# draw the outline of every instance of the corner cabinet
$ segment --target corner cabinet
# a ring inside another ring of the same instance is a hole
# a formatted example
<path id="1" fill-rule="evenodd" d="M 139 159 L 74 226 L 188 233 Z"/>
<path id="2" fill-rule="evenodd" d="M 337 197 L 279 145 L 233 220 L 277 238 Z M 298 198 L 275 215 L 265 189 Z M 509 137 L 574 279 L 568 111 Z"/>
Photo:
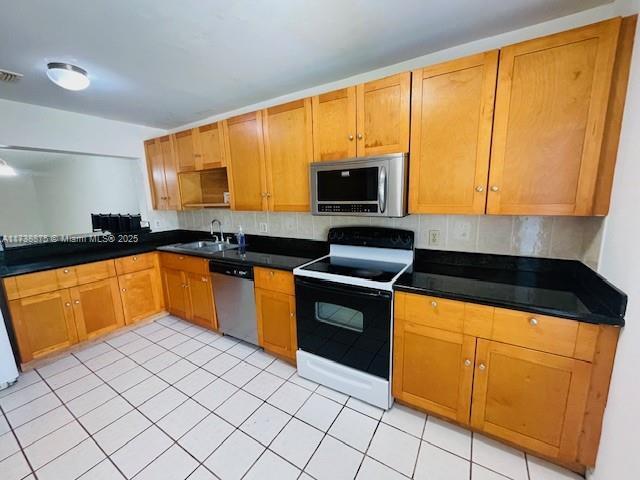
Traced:
<path id="1" fill-rule="evenodd" d="M 595 464 L 602 422 L 619 328 L 603 326 L 414 294 L 396 292 L 395 299 L 393 374 L 393 395 L 399 401 L 496 438 L 577 471 Z"/>
<path id="2" fill-rule="evenodd" d="M 153 208 L 157 210 L 181 210 L 181 202 L 180 191 L 178 183 L 177 168 L 172 140 L 170 136 L 165 136 L 154 139 L 145 141 L 145 150 L 152 201 Z"/>
<path id="3" fill-rule="evenodd" d="M 297 338 L 294 281 L 292 273 L 279 270 L 256 267 L 254 271 L 258 335 L 259 344 L 266 350 L 292 363 L 296 363 Z"/>
<path id="4" fill-rule="evenodd" d="M 621 18 L 611 20 L 506 47 L 501 50 L 497 88 L 487 210 L 488 214 L 525 215 L 593 215 L 599 167 L 615 62 Z"/>
<path id="5" fill-rule="evenodd" d="M 314 161 L 330 161 L 359 156 L 377 155 L 409 151 L 411 77 L 409 71 L 381 79 L 312 97 L 313 109 L 313 129 Z"/>

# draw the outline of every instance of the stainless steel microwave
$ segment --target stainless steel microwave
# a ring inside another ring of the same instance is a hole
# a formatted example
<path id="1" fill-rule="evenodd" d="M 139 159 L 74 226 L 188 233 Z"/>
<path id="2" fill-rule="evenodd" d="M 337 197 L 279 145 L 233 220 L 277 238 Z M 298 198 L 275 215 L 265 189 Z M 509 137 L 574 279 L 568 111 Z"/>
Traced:
<path id="1" fill-rule="evenodd" d="M 408 155 L 403 153 L 349 159 L 332 162 L 319 162 L 311 164 L 310 173 L 311 211 L 313 215 L 333 215 L 399 217 L 407 216 L 407 199 Z"/>

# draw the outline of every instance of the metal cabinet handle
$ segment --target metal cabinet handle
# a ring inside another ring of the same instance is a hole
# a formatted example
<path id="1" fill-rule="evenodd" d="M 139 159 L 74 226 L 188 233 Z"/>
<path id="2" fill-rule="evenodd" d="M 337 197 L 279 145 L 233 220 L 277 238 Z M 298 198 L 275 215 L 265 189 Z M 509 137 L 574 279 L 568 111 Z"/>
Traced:
<path id="1" fill-rule="evenodd" d="M 209 280 L 205 277 L 201 277 L 201 281 L 205 283 L 209 282 L 207 281 Z"/>
<path id="2" fill-rule="evenodd" d="M 480 193 L 484 191 L 484 186 L 479 185 L 475 187 L 475 191 Z"/>
<path id="3" fill-rule="evenodd" d="M 362 133 L 358 133 L 357 136 L 358 139 L 361 140 L 363 139 L 363 135 Z"/>
<path id="4" fill-rule="evenodd" d="M 538 320 L 535 318 L 530 318 L 529 320 L 529 324 L 534 327 L 538 325 Z"/>
<path id="5" fill-rule="evenodd" d="M 65 307 L 70 307 L 71 305 L 71 303 L 69 302 L 65 302 Z"/>
<path id="6" fill-rule="evenodd" d="M 467 367 L 469 367 L 471 364 L 472 363 L 470 359 L 465 359 L 464 364 Z"/>
<path id="7" fill-rule="evenodd" d="M 121 290 L 122 292 L 126 292 L 126 288 L 122 288 Z"/>
<path id="8" fill-rule="evenodd" d="M 294 317 L 294 313 L 292 312 L 290 312 L 290 317 L 293 318 Z"/>
<path id="9" fill-rule="evenodd" d="M 68 274 L 69 273 L 69 269 L 64 269 L 63 272 L 64 274 Z"/>
<path id="10" fill-rule="evenodd" d="M 348 134 L 348 139 L 349 141 L 353 141 L 354 139 L 354 137 L 351 133 L 349 136 Z"/>
<path id="11" fill-rule="evenodd" d="M 435 300 L 431 302 L 431 306 L 434 308 L 435 308 L 439 305 L 438 304 Z"/>
<path id="12" fill-rule="evenodd" d="M 483 371 L 487 368 L 486 367 L 484 363 L 480 363 L 479 366 L 479 370 Z"/>
<path id="13" fill-rule="evenodd" d="M 133 256 L 132 259 L 132 261 L 135 261 L 133 262 L 137 261 L 137 257 L 135 256 Z"/>
<path id="14" fill-rule="evenodd" d="M 74 303 L 74 304 L 79 305 L 80 303 L 80 301 L 79 300 L 75 300 Z"/>
<path id="15" fill-rule="evenodd" d="M 492 187 L 491 185 L 491 191 L 493 192 L 497 192 L 499 191 L 499 187 L 497 185 L 493 185 Z"/>

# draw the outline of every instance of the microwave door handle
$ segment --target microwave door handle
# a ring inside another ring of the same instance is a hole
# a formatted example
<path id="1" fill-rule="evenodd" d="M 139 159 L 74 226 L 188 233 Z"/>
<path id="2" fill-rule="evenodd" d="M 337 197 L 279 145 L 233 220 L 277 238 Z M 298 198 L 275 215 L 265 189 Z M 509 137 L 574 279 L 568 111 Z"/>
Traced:
<path id="1" fill-rule="evenodd" d="M 387 174 L 385 166 L 381 166 L 379 174 L 378 183 L 378 201 L 379 205 L 380 213 L 384 213 L 386 209 L 387 184 Z"/>

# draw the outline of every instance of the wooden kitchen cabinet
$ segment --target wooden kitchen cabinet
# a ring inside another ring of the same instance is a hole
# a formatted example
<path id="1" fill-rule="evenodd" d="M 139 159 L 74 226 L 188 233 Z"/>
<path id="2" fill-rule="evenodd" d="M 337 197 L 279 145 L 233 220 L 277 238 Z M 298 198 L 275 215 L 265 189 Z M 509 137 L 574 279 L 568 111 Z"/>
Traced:
<path id="1" fill-rule="evenodd" d="M 314 161 L 331 161 L 354 157 L 357 155 L 356 132 L 357 127 L 356 120 L 356 87 L 350 87 L 312 97 L 313 131 L 313 151 Z"/>
<path id="2" fill-rule="evenodd" d="M 471 404 L 471 391 L 473 378 L 476 342 L 474 337 L 421 325 L 396 317 L 394 330 L 393 381 L 393 394 L 396 398 L 462 424 L 468 424 Z"/>
<path id="3" fill-rule="evenodd" d="M 181 210 L 181 204 L 180 192 L 178 183 L 177 168 L 172 138 L 168 135 L 161 137 L 145 141 L 145 149 L 152 200 L 152 205 L 155 210 Z"/>
<path id="4" fill-rule="evenodd" d="M 78 336 L 75 323 L 71 297 L 67 289 L 31 296 L 14 300 L 9 303 L 12 320 L 20 354 L 21 361 L 25 363 L 49 354 L 66 348 L 78 342 Z"/>
<path id="5" fill-rule="evenodd" d="M 259 343 L 264 349 L 293 363 L 296 363 L 297 341 L 297 334 L 294 281 L 292 272 L 269 268 L 255 267 L 254 273 L 258 334 Z"/>
<path id="6" fill-rule="evenodd" d="M 278 292 L 256 288 L 255 292 L 256 298 L 256 308 L 258 327 L 258 337 L 259 343 L 265 350 L 295 362 L 297 347 L 297 334 L 295 314 L 295 297 Z"/>
<path id="7" fill-rule="evenodd" d="M 206 328 L 218 329 L 213 291 L 208 266 L 208 259 L 165 252 L 161 252 L 160 259 L 162 280 L 166 307 L 169 312 L 181 318 Z"/>
<path id="8" fill-rule="evenodd" d="M 137 322 L 162 311 L 164 307 L 161 284 L 157 267 L 143 270 L 137 271 L 119 276 L 118 279 L 125 320 L 127 325 Z"/>
<path id="9" fill-rule="evenodd" d="M 313 97 L 313 137 L 315 161 L 333 161 L 358 156 L 380 155 L 390 153 L 405 152 L 409 151 L 411 77 L 409 72 L 403 73 Z"/>
<path id="10" fill-rule="evenodd" d="M 487 52 L 416 70 L 412 74 L 411 151 L 410 160 L 409 213 L 432 214 L 484 214 L 485 207 L 490 154 L 494 99 L 498 64 L 498 50 Z"/>
<path id="11" fill-rule="evenodd" d="M 194 129 L 197 135 L 196 142 L 195 162 L 196 166 L 196 170 L 203 170 L 224 167 L 226 166 L 226 155 L 222 130 L 220 123 L 216 122 L 211 124 L 205 125 Z"/>
<path id="12" fill-rule="evenodd" d="M 81 285 L 70 289 L 70 294 L 73 306 L 75 323 L 79 341 L 89 340 L 117 329 L 124 326 L 124 316 L 117 278 L 107 278 L 107 279 Z"/>
<path id="13" fill-rule="evenodd" d="M 505 47 L 501 50 L 496 99 L 487 209 L 488 214 L 537 215 L 592 215 L 594 205 L 601 153 L 621 18 L 614 19 Z"/>
<path id="14" fill-rule="evenodd" d="M 186 291 L 187 284 L 182 271 L 175 270 L 167 268 L 162 268 L 161 273 L 166 309 L 173 315 L 186 319 L 189 315 L 188 299 Z"/>
<path id="15" fill-rule="evenodd" d="M 192 128 L 184 131 L 173 134 L 174 145 L 178 168 L 179 173 L 195 171 L 196 169 L 196 157 L 194 132 Z"/>
<path id="16" fill-rule="evenodd" d="M 258 111 L 231 118 L 223 121 L 224 136 L 226 144 L 227 160 L 227 167 L 229 178 L 229 185 L 231 196 L 231 208 L 235 210 L 258 211 L 267 209 L 266 182 L 264 167 L 264 146 L 262 116 L 262 112 Z"/>
<path id="17" fill-rule="evenodd" d="M 269 211 L 309 211 L 309 165 L 313 159 L 312 111 L 311 100 L 307 98 L 263 110 L 267 196 Z"/>
<path id="18" fill-rule="evenodd" d="M 471 423 L 477 429 L 546 456 L 566 461 L 576 461 L 589 389 L 591 363 L 487 340 L 479 339 L 476 360 Z"/>

